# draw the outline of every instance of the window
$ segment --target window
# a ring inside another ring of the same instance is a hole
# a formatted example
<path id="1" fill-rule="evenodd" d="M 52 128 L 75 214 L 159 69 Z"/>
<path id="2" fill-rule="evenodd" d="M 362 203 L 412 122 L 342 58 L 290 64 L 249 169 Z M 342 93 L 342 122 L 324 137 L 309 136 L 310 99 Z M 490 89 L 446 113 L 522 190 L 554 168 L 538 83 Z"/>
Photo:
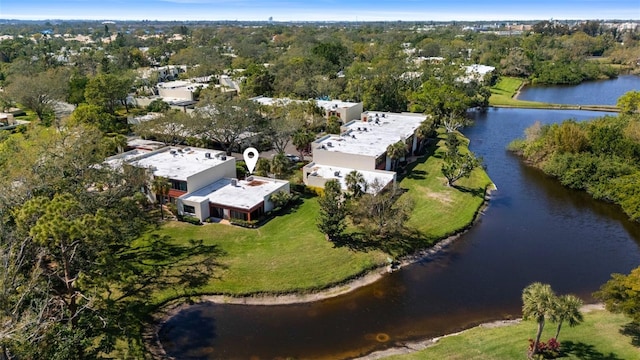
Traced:
<path id="1" fill-rule="evenodd" d="M 186 181 L 172 180 L 170 180 L 172 189 L 183 191 L 187 192 L 187 185 Z"/>
<path id="2" fill-rule="evenodd" d="M 233 210 L 231 210 L 230 213 L 230 218 L 234 219 L 247 220 L 247 215 L 246 213 Z"/>
<path id="3" fill-rule="evenodd" d="M 183 205 L 183 212 L 191 214 L 195 214 L 195 207 L 193 206 L 187 205 Z"/>

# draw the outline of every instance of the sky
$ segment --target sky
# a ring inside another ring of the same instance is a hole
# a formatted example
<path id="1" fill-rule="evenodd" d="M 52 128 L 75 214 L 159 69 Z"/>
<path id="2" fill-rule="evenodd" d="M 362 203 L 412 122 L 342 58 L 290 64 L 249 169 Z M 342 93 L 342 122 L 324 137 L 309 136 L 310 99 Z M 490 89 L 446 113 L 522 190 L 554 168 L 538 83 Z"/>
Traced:
<path id="1" fill-rule="evenodd" d="M 640 20 L 640 0 L 493 0 L 489 1 L 469 0 L 399 0 L 393 1 L 371 0 L 158 0 L 0 0 L 0 19 L 42 20 L 46 19 L 129 20 L 222 20 L 267 21 L 270 17 L 275 21 L 449 21 L 529 20 L 550 20 L 597 19 Z"/>

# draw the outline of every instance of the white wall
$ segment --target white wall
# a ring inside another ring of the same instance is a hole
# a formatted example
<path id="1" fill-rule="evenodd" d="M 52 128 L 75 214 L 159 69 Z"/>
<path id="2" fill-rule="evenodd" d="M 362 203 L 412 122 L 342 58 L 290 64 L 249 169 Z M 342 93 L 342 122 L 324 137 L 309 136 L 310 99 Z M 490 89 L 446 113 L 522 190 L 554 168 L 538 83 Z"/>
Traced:
<path id="1" fill-rule="evenodd" d="M 197 217 L 200 221 L 204 221 L 210 217 L 210 213 L 209 202 L 206 198 L 199 201 L 183 200 L 185 199 L 178 198 L 177 203 L 177 208 L 180 215 L 191 215 Z M 195 211 L 195 215 L 189 214 L 184 212 L 184 205 L 194 206 Z"/>
<path id="2" fill-rule="evenodd" d="M 187 178 L 187 188 L 188 192 L 194 192 L 224 177 L 235 178 L 236 176 L 235 158 L 231 156 L 227 156 L 227 160 L 221 164 L 191 176 Z"/>
<path id="3" fill-rule="evenodd" d="M 285 191 L 286 193 L 290 193 L 290 185 L 288 181 L 287 182 L 283 181 L 280 187 L 276 190 L 272 192 L 264 197 L 264 211 L 265 213 L 269 211 L 273 210 L 274 206 L 270 199 L 270 196 L 275 193 L 282 191 Z M 267 179 L 270 181 L 274 181 L 274 179 Z"/>
<path id="4" fill-rule="evenodd" d="M 371 156 L 344 153 L 326 150 L 318 147 L 318 144 L 313 143 L 313 161 L 319 164 L 340 167 L 350 168 L 360 170 L 375 170 L 375 157 Z"/>

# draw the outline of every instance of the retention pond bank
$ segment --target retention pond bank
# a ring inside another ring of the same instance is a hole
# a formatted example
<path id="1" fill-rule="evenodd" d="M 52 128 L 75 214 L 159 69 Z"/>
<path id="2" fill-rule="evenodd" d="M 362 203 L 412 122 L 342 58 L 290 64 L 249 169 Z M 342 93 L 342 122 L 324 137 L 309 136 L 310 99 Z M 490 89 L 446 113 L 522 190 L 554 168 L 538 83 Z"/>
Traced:
<path id="1" fill-rule="evenodd" d="M 188 307 L 167 322 L 160 332 L 162 343 L 169 354 L 181 359 L 197 358 L 206 359 L 287 358 L 323 359 L 353 358 L 408 342 L 441 336 L 486 322 L 520 317 L 520 295 L 523 288 L 533 281 L 549 282 L 558 293 L 575 293 L 590 302 L 592 293 L 615 272 L 628 272 L 640 263 L 640 225 L 629 221 L 616 206 L 592 200 L 587 194 L 567 189 L 541 172 L 524 165 L 506 150 L 506 145 L 535 121 L 547 123 L 573 118 L 580 121 L 603 115 L 595 112 L 512 109 L 491 109 L 483 114 L 476 114 L 475 125 L 465 130 L 473 151 L 484 157 L 488 173 L 498 188 L 480 221 L 444 251 L 433 257 L 384 276 L 379 281 L 340 296 L 316 302 L 278 306 L 257 306 L 205 303 Z"/>

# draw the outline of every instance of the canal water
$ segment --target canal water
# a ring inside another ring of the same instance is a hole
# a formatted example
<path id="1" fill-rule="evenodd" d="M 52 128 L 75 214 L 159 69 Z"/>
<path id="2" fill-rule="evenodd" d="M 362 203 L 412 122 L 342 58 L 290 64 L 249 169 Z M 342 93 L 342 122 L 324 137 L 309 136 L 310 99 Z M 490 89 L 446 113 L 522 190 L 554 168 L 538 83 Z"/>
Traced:
<path id="1" fill-rule="evenodd" d="M 486 321 L 519 317 L 521 306 L 520 294 L 524 287 L 534 281 L 550 283 L 557 293 L 575 293 L 587 301 L 592 301 L 591 294 L 615 272 L 627 272 L 640 265 L 640 224 L 630 222 L 617 206 L 592 200 L 587 194 L 565 188 L 539 171 L 526 166 L 516 157 L 505 150 L 508 143 L 523 134 L 524 129 L 536 121 L 550 123 L 572 118 L 581 121 L 604 115 L 596 112 L 510 109 L 490 109 L 484 113 L 475 114 L 474 124 L 463 131 L 471 141 L 471 150 L 484 157 L 488 172 L 498 188 L 479 222 L 436 258 L 411 265 L 385 277 L 373 284 L 342 296 L 314 303 L 280 306 L 253 306 L 213 304 L 196 304 L 180 312 L 161 328 L 160 339 L 167 353 L 179 359 L 271 359 L 279 358 L 330 359 L 351 358 L 398 345 L 403 342 L 423 339 L 461 330 Z"/>
<path id="2" fill-rule="evenodd" d="M 614 79 L 593 81 L 585 82 L 575 86 L 563 85 L 524 87 L 518 96 L 518 100 L 525 100 L 559 104 L 582 105 L 615 105 L 619 97 L 628 91 L 636 91 L 640 90 L 640 77 L 633 75 L 623 75 Z"/>

